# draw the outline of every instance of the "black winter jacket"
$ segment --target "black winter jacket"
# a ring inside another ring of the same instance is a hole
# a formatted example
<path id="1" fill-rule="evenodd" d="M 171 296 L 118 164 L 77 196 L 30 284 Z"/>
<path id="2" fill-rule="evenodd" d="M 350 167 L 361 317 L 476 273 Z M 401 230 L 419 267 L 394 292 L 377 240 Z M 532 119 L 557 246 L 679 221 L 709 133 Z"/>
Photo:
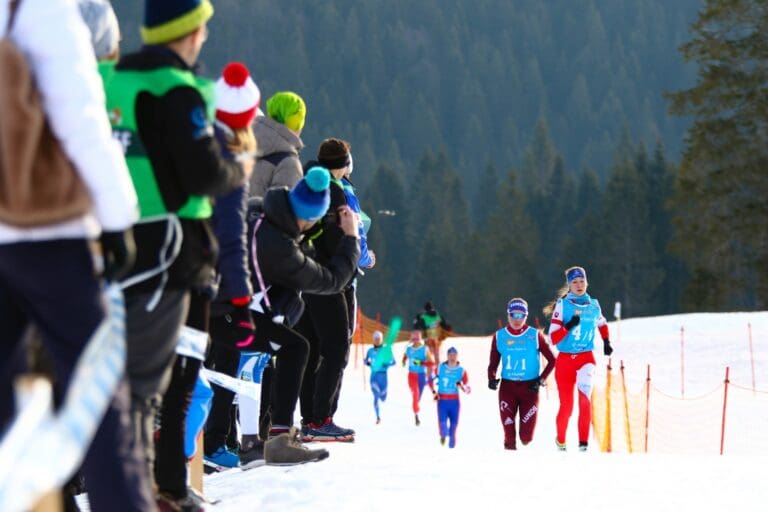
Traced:
<path id="1" fill-rule="evenodd" d="M 235 162 L 222 159 L 220 147 L 213 135 L 213 130 L 203 130 L 193 119 L 193 113 L 206 107 L 198 91 L 190 87 L 176 87 L 160 98 L 144 92 L 138 96 L 135 108 L 139 135 L 152 164 L 156 180 L 167 210 L 174 213 L 185 204 L 190 195 L 205 195 L 213 197 L 228 192 L 244 182 L 242 167 Z M 180 254 L 168 271 L 167 288 L 184 289 L 202 287 L 211 278 L 218 254 L 218 247 L 208 220 L 182 219 L 183 241 Z M 167 226 L 164 221 L 134 226 L 137 249 L 137 259 L 131 274 L 137 274 L 158 266 L 160 249 L 164 244 Z M 124 56 L 117 65 L 117 70 L 147 71 L 167 67 L 189 70 L 185 62 L 171 50 L 162 46 L 145 46 L 138 52 Z M 137 292 L 150 292 L 158 288 L 159 276 L 129 288 Z"/>
<path id="2" fill-rule="evenodd" d="M 283 187 L 269 189 L 264 199 L 254 197 L 249 200 L 248 209 L 249 248 L 253 289 L 258 293 L 261 289 L 253 264 L 253 239 L 255 226 L 263 213 L 264 217 L 255 234 L 256 257 L 265 286 L 270 287 L 268 294 L 272 307 L 272 315 L 288 315 L 286 321 L 291 325 L 297 320 L 296 311 L 300 301 L 299 292 L 323 295 L 329 295 L 341 292 L 355 273 L 360 251 L 357 237 L 344 235 L 340 239 L 336 252 L 326 265 L 321 264 L 303 251 L 300 245 L 303 236 L 299 231 L 296 220 L 288 199 L 288 189 Z"/>

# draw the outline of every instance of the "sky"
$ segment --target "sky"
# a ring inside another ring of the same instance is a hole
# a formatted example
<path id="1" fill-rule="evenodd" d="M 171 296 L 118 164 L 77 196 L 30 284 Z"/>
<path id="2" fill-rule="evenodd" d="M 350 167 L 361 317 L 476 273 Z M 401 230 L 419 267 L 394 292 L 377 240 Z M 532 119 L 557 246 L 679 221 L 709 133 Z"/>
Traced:
<path id="1" fill-rule="evenodd" d="M 453 338 L 443 343 L 443 350 L 456 345 L 460 360 L 470 376 L 471 392 L 462 396 L 456 449 L 440 446 L 435 405 L 428 393 L 421 398 L 421 426 L 414 425 L 405 369 L 398 364 L 389 371 L 389 398 L 382 408 L 382 423 L 376 426 L 367 369 L 354 359 L 362 359 L 365 349 L 352 350 L 335 422 L 358 431 L 355 443 L 322 443 L 331 453 L 325 461 L 290 467 L 261 467 L 246 471 L 235 469 L 205 477 L 204 492 L 209 499 L 218 501 L 211 511 L 275 510 L 284 511 L 387 511 L 430 510 L 450 511 L 504 508 L 518 510 L 597 510 L 664 511 L 723 509 L 745 511 L 768 510 L 768 490 L 763 475 L 768 463 L 768 312 L 676 315 L 611 322 L 611 337 L 614 345 L 612 382 L 619 383 L 619 361 L 624 360 L 627 394 L 642 400 L 648 363 L 651 367 L 649 453 L 625 453 L 621 402 L 612 405 L 615 453 L 601 453 L 594 438 L 587 453 L 577 451 L 575 414 L 568 427 L 568 452 L 557 452 L 554 446 L 557 393 L 553 382 L 540 392 L 540 409 L 534 441 L 516 451 L 505 451 L 496 393 L 488 389 L 486 373 L 491 338 Z M 726 365 L 731 367 L 724 456 L 719 455 Z M 607 358 L 597 352 L 596 389 L 605 388 Z M 748 323 L 751 324 L 756 389 L 764 392 L 753 392 Z M 397 345 L 394 351 L 398 361 L 406 345 Z M 681 371 L 680 327 L 684 333 Z"/>

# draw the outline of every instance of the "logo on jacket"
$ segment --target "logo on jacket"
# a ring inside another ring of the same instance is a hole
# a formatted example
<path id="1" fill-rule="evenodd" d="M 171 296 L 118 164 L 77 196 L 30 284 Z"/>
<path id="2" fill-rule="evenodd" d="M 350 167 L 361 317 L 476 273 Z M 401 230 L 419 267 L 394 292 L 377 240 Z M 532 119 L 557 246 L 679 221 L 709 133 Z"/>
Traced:
<path id="1" fill-rule="evenodd" d="M 110 122 L 112 126 L 118 126 L 122 124 L 123 120 L 121 111 L 119 107 L 116 107 L 108 111 L 108 117 Z"/>
<path id="2" fill-rule="evenodd" d="M 205 112 L 202 107 L 197 107 L 192 110 L 190 117 L 193 127 L 193 138 L 197 139 L 201 139 L 208 136 L 212 136 L 213 132 L 211 125 L 208 122 Z"/>

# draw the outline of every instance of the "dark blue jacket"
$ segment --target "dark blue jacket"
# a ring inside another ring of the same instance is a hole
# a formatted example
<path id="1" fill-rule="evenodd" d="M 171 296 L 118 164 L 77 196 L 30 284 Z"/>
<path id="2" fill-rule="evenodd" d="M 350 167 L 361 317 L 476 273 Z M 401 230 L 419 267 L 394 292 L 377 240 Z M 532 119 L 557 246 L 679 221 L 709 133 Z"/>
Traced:
<path id="1" fill-rule="evenodd" d="M 214 205 L 212 223 L 219 246 L 218 272 L 220 277 L 220 283 L 215 302 L 222 303 L 227 303 L 235 298 L 251 296 L 252 292 L 248 262 L 248 254 L 245 223 L 248 193 L 248 187 L 247 183 L 226 194 L 217 198 Z M 230 159 L 234 158 L 227 148 L 226 139 L 226 133 L 218 123 L 215 128 L 216 135 L 221 144 L 223 156 Z"/>

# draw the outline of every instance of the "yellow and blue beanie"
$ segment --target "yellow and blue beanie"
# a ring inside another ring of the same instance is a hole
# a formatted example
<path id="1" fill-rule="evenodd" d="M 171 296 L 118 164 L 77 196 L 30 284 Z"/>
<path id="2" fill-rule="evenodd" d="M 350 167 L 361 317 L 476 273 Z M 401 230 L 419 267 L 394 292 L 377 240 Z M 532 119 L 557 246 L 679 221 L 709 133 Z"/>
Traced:
<path id="1" fill-rule="evenodd" d="M 267 115 L 271 118 L 296 132 L 300 132 L 303 128 L 305 122 L 306 112 L 306 106 L 304 100 L 297 94 L 293 92 L 278 92 L 267 100 Z"/>
<path id="2" fill-rule="evenodd" d="M 212 17 L 214 10 L 210 0 L 145 0 L 145 7 L 144 22 L 141 28 L 141 36 L 144 44 L 163 44 L 175 40 L 192 32 L 205 23 Z"/>
<path id="3" fill-rule="evenodd" d="M 327 211 L 330 205 L 330 174 L 328 170 L 322 167 L 316 166 L 309 169 L 303 179 L 298 182 L 289 193 L 289 200 L 296 218 L 309 221 L 316 221 L 323 217 Z"/>

